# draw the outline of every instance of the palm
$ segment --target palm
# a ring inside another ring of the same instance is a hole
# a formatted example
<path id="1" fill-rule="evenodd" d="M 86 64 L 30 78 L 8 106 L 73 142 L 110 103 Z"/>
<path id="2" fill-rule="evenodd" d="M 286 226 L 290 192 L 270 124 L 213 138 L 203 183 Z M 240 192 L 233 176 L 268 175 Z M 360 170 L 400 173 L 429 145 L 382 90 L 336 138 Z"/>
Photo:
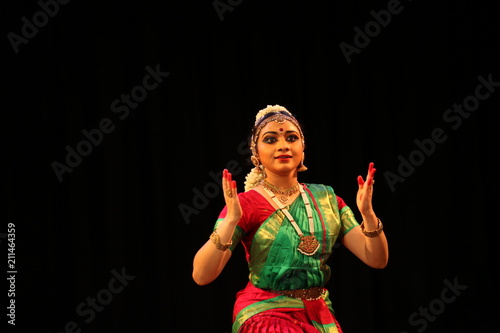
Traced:
<path id="1" fill-rule="evenodd" d="M 238 196 L 237 191 L 236 181 L 232 180 L 232 175 L 225 168 L 223 172 L 222 185 L 223 191 L 227 209 L 226 217 L 232 220 L 236 221 L 240 219 L 242 215 L 242 211 Z"/>
<path id="2" fill-rule="evenodd" d="M 368 172 L 365 180 L 360 176 L 358 176 L 358 184 L 357 201 L 356 199 L 358 209 L 362 213 L 369 213 L 372 209 L 372 199 L 373 191 L 374 175 L 376 170 L 373 166 L 375 164 L 371 162 L 369 165 Z"/>

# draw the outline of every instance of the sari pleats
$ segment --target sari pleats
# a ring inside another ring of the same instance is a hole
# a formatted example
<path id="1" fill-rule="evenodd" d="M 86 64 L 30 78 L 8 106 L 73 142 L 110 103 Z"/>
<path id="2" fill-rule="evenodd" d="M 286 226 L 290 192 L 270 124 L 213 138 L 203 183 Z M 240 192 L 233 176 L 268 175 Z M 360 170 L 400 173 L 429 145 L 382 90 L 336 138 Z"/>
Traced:
<path id="1" fill-rule="evenodd" d="M 304 312 L 288 312 L 267 311 L 254 316 L 247 320 L 244 325 L 240 328 L 239 333 L 318 333 L 318 330 L 312 325 L 307 323 L 307 318 Z"/>

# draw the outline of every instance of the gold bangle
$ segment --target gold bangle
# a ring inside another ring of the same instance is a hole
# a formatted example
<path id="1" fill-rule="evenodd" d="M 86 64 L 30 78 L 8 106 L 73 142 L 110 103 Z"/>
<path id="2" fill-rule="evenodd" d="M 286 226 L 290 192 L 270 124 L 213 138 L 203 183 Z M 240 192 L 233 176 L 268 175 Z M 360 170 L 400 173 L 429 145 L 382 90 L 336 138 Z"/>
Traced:
<path id="1" fill-rule="evenodd" d="M 232 240 L 228 243 L 224 244 L 221 243 L 220 238 L 220 237 L 215 229 L 212 234 L 211 233 L 210 238 L 218 249 L 222 251 L 226 251 L 232 244 L 233 243 Z"/>
<path id="2" fill-rule="evenodd" d="M 383 225 L 380 219 L 378 218 L 377 217 L 378 223 L 378 227 L 376 230 L 370 231 L 366 231 L 364 227 L 364 221 L 362 221 L 361 226 L 361 230 L 365 236 L 372 238 L 377 236 L 381 233 L 383 229 Z"/>

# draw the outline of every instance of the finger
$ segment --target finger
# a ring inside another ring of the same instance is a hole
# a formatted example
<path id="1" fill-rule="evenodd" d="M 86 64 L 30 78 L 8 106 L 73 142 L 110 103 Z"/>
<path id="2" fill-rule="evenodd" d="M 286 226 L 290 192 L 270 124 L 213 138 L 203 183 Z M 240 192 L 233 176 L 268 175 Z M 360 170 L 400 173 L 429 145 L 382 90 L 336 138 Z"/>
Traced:
<path id="1" fill-rule="evenodd" d="M 371 172 L 370 170 L 369 181 L 367 178 L 368 183 L 370 186 L 374 184 L 374 177 L 376 170 L 375 168 L 372 168 Z"/>
<path id="2" fill-rule="evenodd" d="M 223 173 L 222 186 L 223 192 L 225 196 L 228 196 L 228 190 L 230 190 L 230 186 L 228 180 L 228 170 L 224 168 Z"/>
<path id="3" fill-rule="evenodd" d="M 227 174 L 227 195 L 231 198 L 233 197 L 234 193 L 235 186 L 233 186 L 233 182 L 235 185 L 235 181 L 233 180 L 232 179 L 232 175 L 229 171 Z"/>
<path id="4" fill-rule="evenodd" d="M 374 167 L 374 163 L 372 162 L 370 162 L 368 168 L 368 170 L 366 178 L 366 182 L 369 186 L 373 185 L 373 182 L 374 174 L 376 170 Z"/>
<path id="5" fill-rule="evenodd" d="M 368 168 L 368 170 L 366 178 L 368 180 L 372 171 L 374 163 L 373 165 L 373 162 L 370 162 Z"/>
<path id="6" fill-rule="evenodd" d="M 357 180 L 359 187 L 360 188 L 362 188 L 364 183 L 364 181 L 361 175 L 358 175 Z"/>

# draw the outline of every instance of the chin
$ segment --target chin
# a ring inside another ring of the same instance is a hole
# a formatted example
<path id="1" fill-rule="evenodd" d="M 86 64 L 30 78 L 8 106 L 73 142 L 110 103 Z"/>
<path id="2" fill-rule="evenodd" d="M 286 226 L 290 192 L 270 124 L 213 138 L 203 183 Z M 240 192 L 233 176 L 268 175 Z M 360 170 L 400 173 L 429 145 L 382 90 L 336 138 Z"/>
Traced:
<path id="1" fill-rule="evenodd" d="M 287 174 L 294 173 L 294 176 L 296 172 L 298 167 L 299 166 L 295 165 L 293 166 L 283 166 L 275 168 L 271 171 L 278 173 L 279 174 Z"/>

